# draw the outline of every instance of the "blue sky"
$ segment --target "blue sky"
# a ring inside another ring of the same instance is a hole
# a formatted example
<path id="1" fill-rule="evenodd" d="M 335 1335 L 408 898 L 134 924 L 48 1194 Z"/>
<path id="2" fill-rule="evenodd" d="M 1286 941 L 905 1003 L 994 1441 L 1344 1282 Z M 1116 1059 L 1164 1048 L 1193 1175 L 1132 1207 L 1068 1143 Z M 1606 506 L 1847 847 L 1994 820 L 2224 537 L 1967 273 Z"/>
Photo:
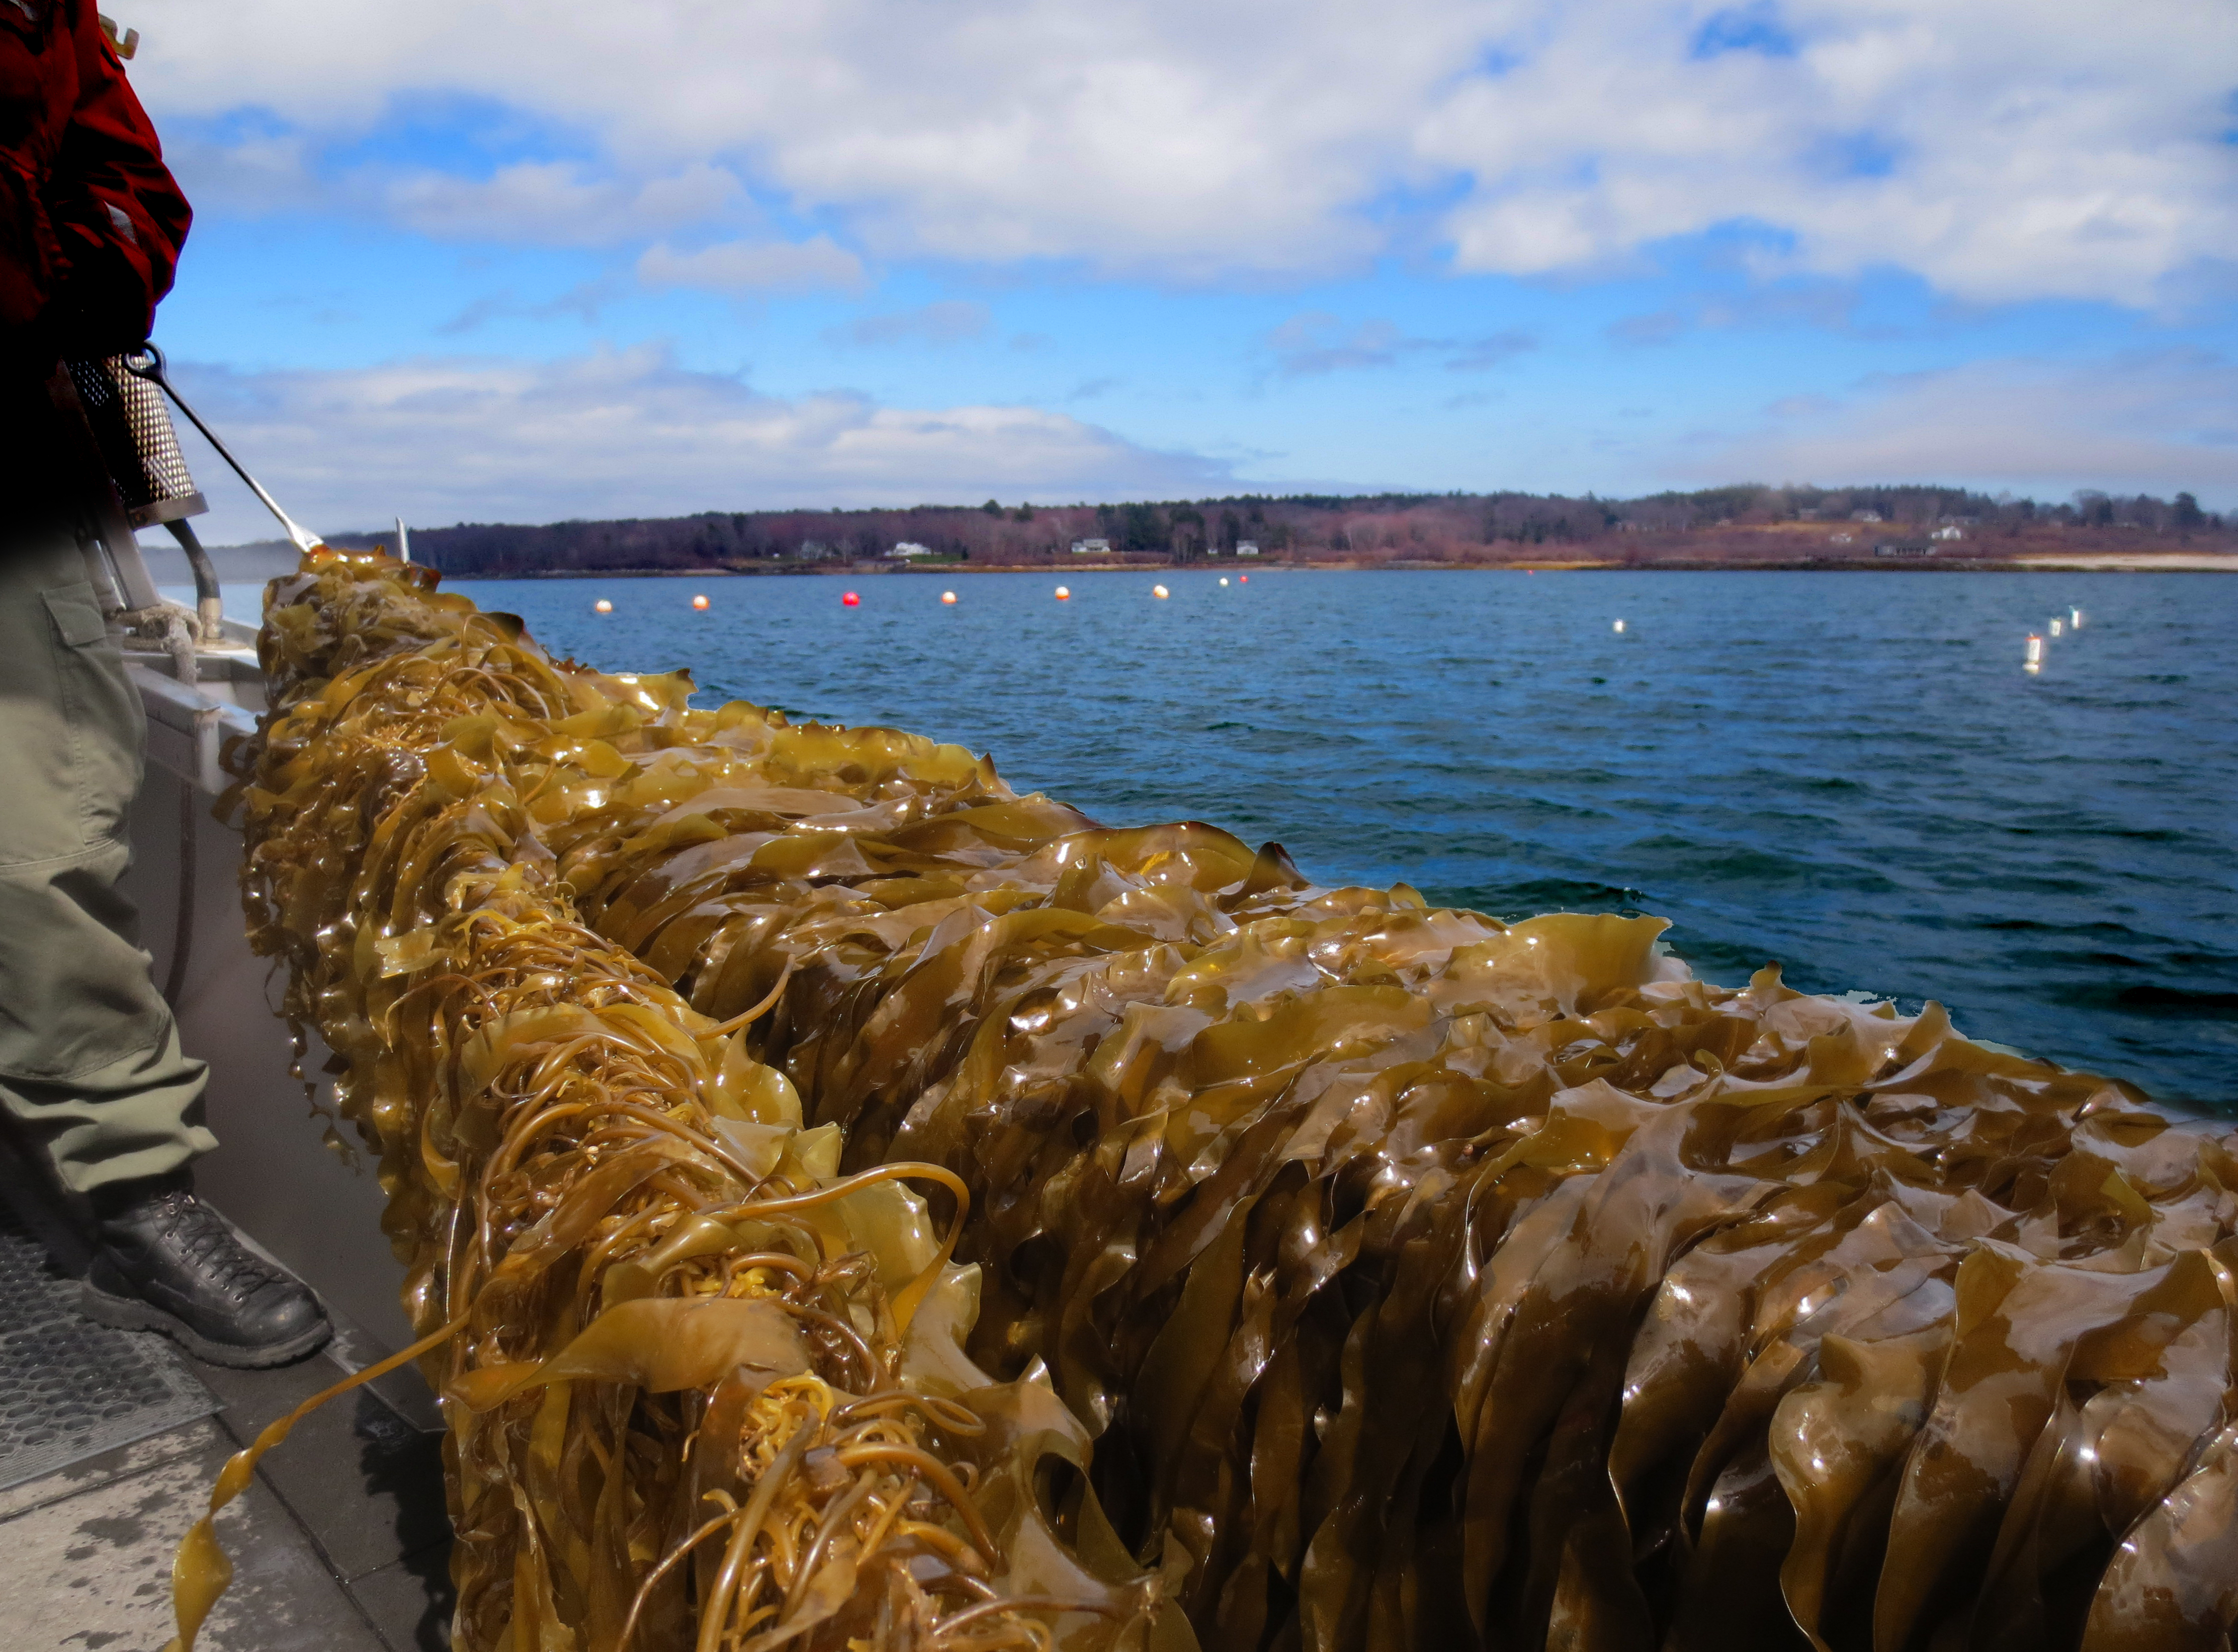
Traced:
<path id="1" fill-rule="evenodd" d="M 327 527 L 779 506 L 1394 488 L 1633 492 L 1731 480 L 1937 479 L 2057 498 L 2086 485 L 2238 503 L 2238 11 L 2187 0 L 2105 7 L 2048 0 L 1821 0 L 1818 4 L 1157 3 L 969 0 L 600 6 L 483 0 L 295 7 L 262 0 L 147 0 L 133 73 L 199 217 L 157 334 L 186 385 L 300 516 Z M 262 532 L 227 495 L 209 538 Z"/>

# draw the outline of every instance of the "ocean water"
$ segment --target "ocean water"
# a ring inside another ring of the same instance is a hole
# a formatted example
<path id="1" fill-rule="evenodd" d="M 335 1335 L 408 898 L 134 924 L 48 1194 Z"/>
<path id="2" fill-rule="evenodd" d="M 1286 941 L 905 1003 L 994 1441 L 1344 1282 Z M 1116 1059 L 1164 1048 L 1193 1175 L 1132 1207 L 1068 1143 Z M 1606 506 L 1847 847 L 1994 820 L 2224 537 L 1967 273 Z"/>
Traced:
<path id="1" fill-rule="evenodd" d="M 2238 581 L 2214 576 L 1258 572 L 1222 587 L 1213 572 L 1063 573 L 458 582 L 481 605 L 520 613 L 551 649 L 609 669 L 691 668 L 708 703 L 738 696 L 821 721 L 890 724 L 990 752 L 1014 786 L 1056 794 L 1113 825 L 1193 817 L 1286 847 L 1309 876 L 1326 883 L 1410 882 L 1431 899 L 1512 917 L 1555 909 L 1652 912 L 1672 921 L 1665 942 L 1707 978 L 1736 983 L 1771 960 L 1800 988 L 1941 1001 L 1968 1034 L 2133 1080 L 2162 1100 L 2238 1112 Z M 2076 606 L 2085 618 L 2033 677 L 2023 671 L 2023 638 Z"/>

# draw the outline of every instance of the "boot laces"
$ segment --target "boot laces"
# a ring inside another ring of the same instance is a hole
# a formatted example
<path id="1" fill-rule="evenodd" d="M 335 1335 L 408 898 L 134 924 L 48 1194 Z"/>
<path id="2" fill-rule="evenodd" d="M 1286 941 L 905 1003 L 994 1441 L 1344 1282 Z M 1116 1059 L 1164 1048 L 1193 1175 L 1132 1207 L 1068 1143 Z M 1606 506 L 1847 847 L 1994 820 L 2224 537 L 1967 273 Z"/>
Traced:
<path id="1" fill-rule="evenodd" d="M 236 1300 L 277 1277 L 245 1248 L 214 1212 L 189 1192 L 166 1193 L 162 1202 L 164 1227 L 190 1265 L 224 1292 Z"/>

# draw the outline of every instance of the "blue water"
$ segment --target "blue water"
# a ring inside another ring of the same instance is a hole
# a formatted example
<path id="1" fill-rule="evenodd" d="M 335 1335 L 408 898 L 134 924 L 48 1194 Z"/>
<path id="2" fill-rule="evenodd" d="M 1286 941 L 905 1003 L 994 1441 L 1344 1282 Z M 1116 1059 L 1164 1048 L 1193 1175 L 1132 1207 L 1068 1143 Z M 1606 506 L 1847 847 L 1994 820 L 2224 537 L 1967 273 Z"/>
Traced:
<path id="1" fill-rule="evenodd" d="M 1113 824 L 1193 816 L 1287 849 L 1323 883 L 1411 882 L 1432 899 L 1510 916 L 1558 908 L 1655 912 L 1674 921 L 1667 941 L 1707 977 L 1735 983 L 1771 959 L 1801 988 L 1940 999 L 1971 1034 L 2131 1079 L 2167 1100 L 2238 1105 L 2238 579 L 2205 576 L 1263 572 L 1223 589 L 1206 572 L 1070 574 L 1069 603 L 1051 598 L 1059 575 L 859 578 L 852 611 L 833 577 L 460 583 L 478 603 L 520 613 L 550 648 L 611 669 L 690 666 L 712 701 L 738 696 L 826 721 L 891 724 L 991 752 L 1012 784 L 1058 795 Z M 2076 605 L 2087 618 L 2035 677 L 2022 671 L 2023 635 Z"/>

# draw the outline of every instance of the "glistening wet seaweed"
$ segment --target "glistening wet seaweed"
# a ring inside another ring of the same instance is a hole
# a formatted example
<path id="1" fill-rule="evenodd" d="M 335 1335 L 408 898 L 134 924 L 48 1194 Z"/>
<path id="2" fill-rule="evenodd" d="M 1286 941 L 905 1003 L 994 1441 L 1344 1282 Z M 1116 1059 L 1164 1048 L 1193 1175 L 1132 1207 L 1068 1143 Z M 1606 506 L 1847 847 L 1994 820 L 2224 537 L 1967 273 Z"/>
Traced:
<path id="1" fill-rule="evenodd" d="M 725 1391 L 781 1392 L 766 1353 L 665 1379 L 619 1334 L 604 1365 L 560 1353 L 624 1268 L 621 1310 L 690 1313 L 718 1275 L 762 1325 L 787 1325 L 836 1396 L 870 1369 L 750 1281 L 785 1226 L 722 1236 L 741 1176 L 712 1153 L 723 1075 L 836 1133 L 840 1173 L 917 1174 L 978 1281 L 978 1311 L 950 1320 L 996 1391 L 1063 1398 L 1081 1478 L 1021 1471 L 946 1503 L 951 1539 L 983 1498 L 1000 1580 L 1069 1536 L 1099 1560 L 1093 1598 L 1137 1621 L 1167 1578 L 1208 1645 L 2223 1648 L 2238 1610 L 2238 1396 L 2232 1391 L 2238 1161 L 2221 1127 L 2170 1118 L 2125 1087 L 1962 1039 L 1940 1012 L 1797 995 L 1765 969 L 1740 991 L 1707 985 L 1658 950 L 1659 920 L 1559 913 L 1513 924 L 1427 905 L 1412 889 L 1318 889 L 1281 855 L 1196 823 L 1109 830 L 1041 796 L 1018 797 L 968 754 L 879 729 L 792 728 L 752 706 L 684 711 L 681 683 L 553 669 L 500 619 L 441 605 L 394 565 L 330 558 L 275 594 L 266 649 L 287 695 L 248 793 L 259 933 L 294 966 L 292 1004 L 346 1056 L 345 1107 L 378 1135 L 422 1325 L 467 1327 L 451 1345 L 465 1643 L 615 1644 L 617 1602 L 689 1533 L 678 1498 Z M 738 1621 L 721 1568 L 679 1563 L 652 1633 L 669 1644 L 916 1645 L 936 1632 L 869 1588 L 794 1627 L 827 1558 L 753 1511 L 793 1484 L 765 1418 L 753 1451 L 722 1451 L 732 1543 L 795 1567 L 775 1620 Z M 875 1359 L 963 1356 L 895 1310 L 933 1265 L 847 1230 L 814 1252 Z M 648 1145 L 613 1133 L 616 1094 L 697 1140 L 644 1205 L 566 1205 L 567 1187 Z M 532 1018 L 589 1000 L 600 1029 L 508 1021 L 490 992 L 530 992 Z M 1110 1634 L 1116 1619 L 1038 1616 L 1012 1600 L 1016 1633 Z M 800 1517 L 860 1548 L 831 1477 Z M 517 922 L 534 926 L 528 957 L 484 958 Z"/>
<path id="2" fill-rule="evenodd" d="M 1094 1512 L 1045 1506 L 1046 1465 L 1086 1459 L 1087 1437 L 1041 1379 L 995 1382 L 957 1345 L 973 1313 L 977 1271 L 951 1262 L 966 1190 L 940 1166 L 893 1163 L 843 1176 L 836 1128 L 804 1129 L 791 1086 L 745 1049 L 752 1008 L 717 1023 L 691 1010 L 645 964 L 579 924 L 546 839 L 648 821 L 717 776 L 745 777 L 785 734 L 749 708 L 686 711 L 687 682 L 555 670 L 520 630 L 393 565 L 325 556 L 275 588 L 262 651 L 275 701 L 242 796 L 250 845 L 242 878 L 253 940 L 288 963 L 288 1013 L 323 1034 L 343 1063 L 341 1108 L 381 1152 L 389 1240 L 407 1265 L 419 1356 L 446 1398 L 456 1646 L 464 1650 L 861 1645 L 944 1649 L 1139 1646 L 1163 1589 L 1107 1538 L 1090 1565 L 1056 1525 L 1099 1531 Z M 182 1644 L 189 1647 L 229 1570 L 207 1518 L 182 1546 L 175 1579 Z M 983 777 L 968 756 L 903 737 L 887 743 L 894 765 L 935 796 L 977 796 Z M 211 1501 L 215 1517 L 301 1411 L 228 1463 Z M 944 1237 L 911 1186 L 949 1190 Z M 850 806 L 846 795 L 794 792 L 818 805 Z M 1170 1609 L 1163 1646 L 1189 1644 Z"/>

